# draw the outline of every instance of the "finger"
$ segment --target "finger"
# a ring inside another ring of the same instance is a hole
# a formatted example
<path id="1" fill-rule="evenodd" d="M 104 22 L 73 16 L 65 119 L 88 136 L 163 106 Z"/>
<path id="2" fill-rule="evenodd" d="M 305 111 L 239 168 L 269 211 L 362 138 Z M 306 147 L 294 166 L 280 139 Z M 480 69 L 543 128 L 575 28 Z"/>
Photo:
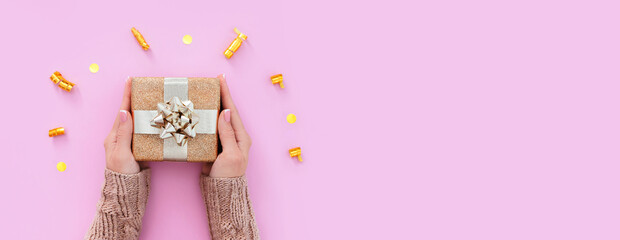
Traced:
<path id="1" fill-rule="evenodd" d="M 129 111 L 130 109 L 131 83 L 132 79 L 128 77 L 125 83 L 124 94 L 121 103 L 120 110 L 124 110 Z M 117 116 L 114 123 L 112 128 L 108 136 L 108 140 L 111 144 L 116 142 L 116 134 L 118 131 L 119 124 L 119 120 L 118 115 Z"/>
<path id="2" fill-rule="evenodd" d="M 117 135 L 120 123 L 119 120 L 119 116 L 117 113 L 117 117 L 116 117 L 111 130 L 110 131 L 104 142 L 104 146 L 106 147 L 106 151 L 111 150 L 110 145 L 112 144 L 116 144 L 117 140 Z M 123 99 L 122 97 L 120 109 L 123 110 L 129 111 L 130 109 L 131 84 L 131 76 L 126 79 L 125 85 Z"/>
<path id="3" fill-rule="evenodd" d="M 242 150 L 246 153 L 248 152 L 251 144 L 251 141 L 245 129 L 239 114 L 235 105 L 232 99 L 226 80 L 225 75 L 222 74 L 217 77 L 220 79 L 220 84 L 221 88 L 220 92 L 222 101 L 223 108 L 230 109 L 231 111 L 231 121 L 233 129 L 234 129 L 237 141 Z"/>
<path id="4" fill-rule="evenodd" d="M 131 149 L 131 145 L 133 133 L 133 123 L 131 114 L 125 110 L 120 110 L 118 115 L 117 120 L 119 124 L 116 135 L 116 139 L 117 147 Z"/>
<path id="5" fill-rule="evenodd" d="M 220 92 L 222 101 L 222 105 L 224 109 L 230 109 L 232 114 L 238 114 L 236 106 L 235 106 L 226 81 L 225 75 L 222 74 L 217 77 L 220 79 L 220 84 L 221 88 Z M 237 119 L 232 119 L 232 125 L 235 130 L 243 130 L 244 128 L 243 124 L 240 118 L 235 118 Z"/>
<path id="6" fill-rule="evenodd" d="M 218 131 L 220 140 L 222 147 L 222 151 L 224 152 L 233 150 L 238 149 L 237 141 L 235 135 L 235 131 L 234 131 L 230 121 L 231 114 L 229 109 L 224 109 L 221 113 L 218 120 Z"/>
<path id="7" fill-rule="evenodd" d="M 106 138 L 105 143 L 108 144 L 115 144 L 116 142 L 116 135 L 118 131 L 119 123 L 119 122 L 118 113 L 116 117 L 111 130 L 107 137 Z"/>
<path id="8" fill-rule="evenodd" d="M 130 76 L 126 81 L 124 90 L 124 94 L 122 100 L 120 110 L 123 110 L 130 111 L 131 103 L 131 85 L 132 79 Z"/>

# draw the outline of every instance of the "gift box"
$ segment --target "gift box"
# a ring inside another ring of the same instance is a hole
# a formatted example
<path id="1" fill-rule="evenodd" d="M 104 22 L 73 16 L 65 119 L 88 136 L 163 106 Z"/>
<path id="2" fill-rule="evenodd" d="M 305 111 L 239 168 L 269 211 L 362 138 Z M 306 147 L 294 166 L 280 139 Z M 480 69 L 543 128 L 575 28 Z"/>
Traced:
<path id="1" fill-rule="evenodd" d="M 219 78 L 175 78 L 153 77 L 133 77 L 131 91 L 131 108 L 134 121 L 134 130 L 132 148 L 134 156 L 137 161 L 177 161 L 200 162 L 212 162 L 216 160 L 218 148 L 217 121 L 220 108 L 220 89 Z"/>

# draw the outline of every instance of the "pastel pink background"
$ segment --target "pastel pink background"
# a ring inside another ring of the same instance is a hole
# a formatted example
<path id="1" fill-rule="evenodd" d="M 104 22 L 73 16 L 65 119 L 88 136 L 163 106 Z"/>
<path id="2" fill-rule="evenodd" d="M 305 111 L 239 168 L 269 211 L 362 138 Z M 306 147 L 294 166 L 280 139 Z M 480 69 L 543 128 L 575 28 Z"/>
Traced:
<path id="1" fill-rule="evenodd" d="M 62 1 L 3 1 L 0 5 L 2 100 L 0 231 L 3 239 L 81 239 L 93 218 L 103 179 L 104 160 L 103 142 L 119 108 L 124 80 L 128 76 L 213 76 L 226 72 L 230 88 L 253 142 L 247 176 L 258 225 L 263 239 L 620 239 L 620 208 L 619 179 L 620 136 L 619 89 L 620 39 L 618 1 L 483 1 L 270 1 Z M 152 187 L 140 239 L 208 239 L 208 223 L 198 184 L 200 164 L 156 163 L 152 165 Z M 234 37 L 233 27 L 239 28 L 250 37 L 231 60 L 221 54 Z M 68 94 L 53 85 L 48 77 L 56 70 L 78 86 Z M 142 32 L 153 49 L 144 53 L 129 31 L 133 25 Z M 301 145 L 305 162 L 300 163 L 287 156 L 288 148 Z M 269 84 L 269 75 L 284 73 L 286 89 Z M 65 126 L 67 135 L 49 139 L 48 129 Z M 299 120 L 293 125 L 284 121 L 287 113 L 295 113 Z M 66 172 L 58 172 L 54 165 L 61 160 L 68 164 Z M 192 45 L 184 45 L 181 40 L 186 33 L 194 36 Z M 91 63 L 99 63 L 100 71 L 94 75 L 87 70 Z"/>

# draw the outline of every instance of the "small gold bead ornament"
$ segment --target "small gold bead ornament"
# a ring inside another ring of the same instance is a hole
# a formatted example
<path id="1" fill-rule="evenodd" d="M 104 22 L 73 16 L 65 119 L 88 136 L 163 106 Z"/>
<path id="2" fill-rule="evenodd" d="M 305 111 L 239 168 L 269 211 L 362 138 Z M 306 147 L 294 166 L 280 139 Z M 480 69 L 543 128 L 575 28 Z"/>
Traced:
<path id="1" fill-rule="evenodd" d="M 50 79 L 62 89 L 68 92 L 70 92 L 75 84 L 68 81 L 57 71 L 51 75 Z"/>
<path id="2" fill-rule="evenodd" d="M 57 127 L 59 128 L 50 129 L 48 133 L 49 137 L 53 137 L 57 136 L 62 135 L 65 133 L 65 129 L 62 127 Z"/>
<path id="3" fill-rule="evenodd" d="M 286 118 L 287 120 L 287 122 L 291 123 L 291 124 L 296 122 L 296 115 L 294 114 L 288 114 Z"/>
<path id="4" fill-rule="evenodd" d="M 283 82 L 283 78 L 282 74 L 279 74 L 271 76 L 272 85 L 273 84 L 278 84 L 279 82 L 280 87 L 283 88 L 284 88 Z"/>
<path id="5" fill-rule="evenodd" d="M 145 40 L 141 33 L 134 27 L 132 27 L 131 30 L 132 33 L 136 39 L 139 44 L 145 51 L 149 49 L 150 47 Z"/>
<path id="6" fill-rule="evenodd" d="M 300 147 L 295 147 L 297 148 L 293 148 L 289 150 L 289 153 L 291 157 L 297 157 L 299 162 L 302 162 L 303 161 L 301 157 L 301 151 Z"/>
<path id="7" fill-rule="evenodd" d="M 67 167 L 66 163 L 62 162 L 58 162 L 56 166 L 58 171 L 63 172 L 65 171 Z"/>
<path id="8" fill-rule="evenodd" d="M 99 70 L 99 65 L 95 63 L 94 63 L 90 65 L 89 68 L 90 72 L 95 73 L 97 73 Z"/>
<path id="9" fill-rule="evenodd" d="M 233 55 L 239 48 L 241 45 L 243 41 L 247 40 L 247 35 L 246 35 L 242 33 L 236 28 L 234 28 L 234 30 L 238 35 L 225 51 L 224 54 L 228 60 L 229 59 L 233 56 Z"/>
<path id="10" fill-rule="evenodd" d="M 191 35 L 184 35 L 184 37 L 182 39 L 183 43 L 187 45 L 191 44 L 193 41 L 193 39 Z"/>

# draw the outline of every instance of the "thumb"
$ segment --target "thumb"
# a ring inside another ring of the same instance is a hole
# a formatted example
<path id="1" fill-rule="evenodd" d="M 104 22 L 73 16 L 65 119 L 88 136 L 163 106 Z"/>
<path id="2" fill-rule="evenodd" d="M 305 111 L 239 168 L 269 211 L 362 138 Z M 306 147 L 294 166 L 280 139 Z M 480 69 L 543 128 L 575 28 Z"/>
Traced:
<path id="1" fill-rule="evenodd" d="M 230 119 L 230 109 L 226 109 L 221 112 L 218 121 L 218 128 L 219 136 L 222 146 L 223 151 L 231 150 L 235 148 L 238 148 L 234 130 L 231 124 Z"/>
<path id="2" fill-rule="evenodd" d="M 119 126 L 118 127 L 116 137 L 118 146 L 122 148 L 131 148 L 132 139 L 133 135 L 133 123 L 131 114 L 125 110 L 120 110 L 118 117 Z"/>

